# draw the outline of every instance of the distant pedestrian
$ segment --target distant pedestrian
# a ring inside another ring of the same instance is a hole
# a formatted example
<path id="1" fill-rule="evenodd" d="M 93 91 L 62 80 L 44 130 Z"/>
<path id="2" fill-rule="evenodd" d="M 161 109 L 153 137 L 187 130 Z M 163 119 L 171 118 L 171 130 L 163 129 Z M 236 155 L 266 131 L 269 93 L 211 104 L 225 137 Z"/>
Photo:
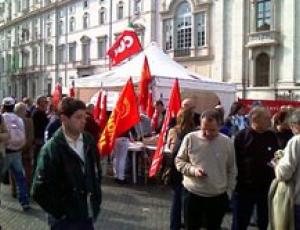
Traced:
<path id="1" fill-rule="evenodd" d="M 43 147 L 40 153 L 38 164 L 35 172 L 32 189 L 33 198 L 45 211 L 51 215 L 51 222 L 49 222 L 52 230 L 79 229 L 89 230 L 94 229 L 93 223 L 99 214 L 101 201 L 101 178 L 100 157 L 94 140 L 89 134 L 84 132 L 84 128 L 86 123 L 86 106 L 82 101 L 68 97 L 63 99 L 59 107 L 59 112 L 62 124 L 62 126 L 54 135 Z"/>
<path id="2" fill-rule="evenodd" d="M 34 159 L 33 164 L 33 170 L 35 170 L 36 165 L 39 152 L 44 143 L 44 135 L 45 129 L 49 121 L 47 117 L 46 111 L 47 109 L 48 101 L 46 96 L 39 96 L 37 99 L 36 106 L 37 106 L 35 111 L 34 111 L 32 116 L 34 129 L 34 138 L 33 155 Z"/>
<path id="3" fill-rule="evenodd" d="M 7 127 L 10 137 L 6 144 L 6 154 L 4 167 L 3 171 L 10 169 L 16 181 L 18 189 L 18 198 L 21 205 L 24 211 L 30 210 L 29 201 L 29 194 L 28 188 L 25 177 L 21 153 L 26 141 L 25 133 L 25 129 L 23 120 L 14 113 L 15 101 L 12 97 L 8 97 L 3 99 L 2 103 L 3 109 L 3 113 L 2 115 Z"/>

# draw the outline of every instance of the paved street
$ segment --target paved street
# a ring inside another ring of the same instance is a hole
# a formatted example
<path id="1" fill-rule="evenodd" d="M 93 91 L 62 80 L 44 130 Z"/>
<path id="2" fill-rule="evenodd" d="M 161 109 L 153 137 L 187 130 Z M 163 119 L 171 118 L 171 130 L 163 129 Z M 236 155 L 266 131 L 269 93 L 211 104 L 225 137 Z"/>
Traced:
<path id="1" fill-rule="evenodd" d="M 103 201 L 101 214 L 96 224 L 96 229 L 113 230 L 142 230 L 167 230 L 169 225 L 170 191 L 169 189 L 164 186 L 151 185 L 145 186 L 140 185 L 136 186 L 132 185 L 121 186 L 114 183 L 111 178 L 104 178 L 103 183 Z M 26 213 L 22 211 L 17 201 L 11 197 L 7 186 L 2 186 L 1 191 L 1 196 L 2 204 L 0 210 L 0 222 L 3 230 L 19 230 L 23 229 L 30 230 L 39 230 L 48 229 L 45 214 L 36 204 L 32 205 L 33 209 Z M 224 221 L 223 226 L 226 230 L 230 225 L 230 216 L 227 216 Z"/>

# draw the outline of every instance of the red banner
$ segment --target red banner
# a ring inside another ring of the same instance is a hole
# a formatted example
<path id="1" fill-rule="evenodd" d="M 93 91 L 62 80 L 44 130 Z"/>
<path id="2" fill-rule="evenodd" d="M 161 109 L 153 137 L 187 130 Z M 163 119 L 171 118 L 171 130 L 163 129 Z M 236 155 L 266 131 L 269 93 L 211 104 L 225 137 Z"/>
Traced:
<path id="1" fill-rule="evenodd" d="M 179 84 L 178 79 L 176 79 L 173 86 L 170 97 L 168 107 L 164 121 L 162 129 L 160 133 L 158 141 L 156 150 L 153 156 L 151 166 L 149 170 L 149 177 L 152 177 L 156 175 L 159 171 L 163 158 L 163 148 L 165 144 L 165 137 L 169 123 L 170 123 L 170 119 L 176 117 L 179 110 L 181 106 L 181 98 Z"/>
<path id="2" fill-rule="evenodd" d="M 98 147 L 102 156 L 109 155 L 112 151 L 114 146 L 115 140 L 118 136 L 129 130 L 129 129 L 135 125 L 140 121 L 140 117 L 138 109 L 138 104 L 137 102 L 133 84 L 131 78 L 127 82 L 122 91 L 114 109 L 104 129 L 98 142 Z"/>
<path id="3" fill-rule="evenodd" d="M 52 95 L 52 103 L 55 110 L 58 109 L 58 105 L 60 101 L 62 98 L 62 88 L 60 84 L 58 83 L 55 87 L 55 89 Z"/>
<path id="4" fill-rule="evenodd" d="M 148 99 L 149 95 L 149 85 L 150 85 L 152 80 L 149 66 L 147 57 L 145 55 L 143 69 L 142 68 L 141 78 L 139 84 L 139 101 L 141 108 L 143 112 L 146 112 L 147 108 Z"/>
<path id="5" fill-rule="evenodd" d="M 112 60 L 112 65 L 115 65 L 119 63 L 125 59 L 141 51 L 143 49 L 142 48 L 137 35 L 136 34 L 133 30 L 125 30 L 117 39 L 115 43 L 113 45 L 107 52 L 107 53 L 110 57 Z"/>
<path id="6" fill-rule="evenodd" d="M 238 101 L 242 103 L 246 108 L 246 112 L 249 112 L 253 106 L 260 105 L 265 107 L 270 110 L 271 115 L 275 114 L 278 110 L 279 112 L 280 107 L 285 106 L 289 106 L 298 107 L 300 106 L 300 102 L 296 101 L 275 100 L 263 100 L 245 99 L 238 99 Z"/>

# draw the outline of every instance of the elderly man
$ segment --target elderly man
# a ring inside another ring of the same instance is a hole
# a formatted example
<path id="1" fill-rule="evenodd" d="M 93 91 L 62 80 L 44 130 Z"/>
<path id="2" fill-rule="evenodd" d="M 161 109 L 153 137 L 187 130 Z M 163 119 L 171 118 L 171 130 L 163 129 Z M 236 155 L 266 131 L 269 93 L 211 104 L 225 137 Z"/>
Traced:
<path id="1" fill-rule="evenodd" d="M 247 230 L 254 207 L 256 204 L 257 216 L 257 223 L 260 230 L 267 229 L 268 221 L 268 211 L 267 198 L 270 185 L 274 177 L 274 170 L 268 165 L 274 156 L 274 152 L 278 149 L 278 143 L 275 133 L 269 129 L 271 123 L 269 112 L 265 107 L 254 107 L 249 114 L 250 127 L 242 130 L 236 135 L 234 143 L 235 147 L 238 172 L 237 180 L 237 184 L 233 198 L 233 221 L 232 230 Z"/>
<path id="2" fill-rule="evenodd" d="M 295 229 L 298 230 L 300 229 L 300 134 L 300 109 L 294 111 L 290 119 L 291 123 L 292 130 L 295 135 L 292 139 L 290 139 L 284 151 L 284 155 L 282 159 L 280 159 L 278 164 L 275 168 L 276 177 L 280 180 L 285 181 L 291 181 L 294 185 L 294 192 L 295 214 Z"/>
<path id="3" fill-rule="evenodd" d="M 201 130 L 187 134 L 184 138 L 175 161 L 176 167 L 184 176 L 183 183 L 184 189 L 184 217 L 187 230 L 193 230 L 200 229 L 200 227 L 206 225 L 207 229 L 220 229 L 221 223 L 227 209 L 228 201 L 227 191 L 229 194 L 234 189 L 236 173 L 234 148 L 233 144 L 229 138 L 219 133 L 219 116 L 217 112 L 213 110 L 203 112 L 201 119 Z"/>
<path id="4" fill-rule="evenodd" d="M 194 122 L 196 126 L 196 127 L 200 126 L 200 114 L 198 114 L 198 113 L 194 111 L 196 106 L 195 107 L 195 103 L 193 99 L 191 98 L 187 98 L 183 100 L 181 104 L 181 107 L 184 108 L 189 109 L 189 108 L 193 109 L 194 115 Z"/>

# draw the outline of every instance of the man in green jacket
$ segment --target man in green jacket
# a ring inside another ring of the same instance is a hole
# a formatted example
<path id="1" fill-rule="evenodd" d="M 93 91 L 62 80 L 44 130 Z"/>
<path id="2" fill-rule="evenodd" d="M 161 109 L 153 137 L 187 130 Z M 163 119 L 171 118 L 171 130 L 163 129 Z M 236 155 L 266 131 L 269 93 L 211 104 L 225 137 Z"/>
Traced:
<path id="1" fill-rule="evenodd" d="M 37 167 L 34 177 L 32 189 L 32 194 L 33 198 L 54 220 L 49 223 L 52 229 L 94 229 L 93 222 L 99 214 L 101 201 L 101 175 L 100 160 L 96 144 L 92 137 L 84 131 L 86 120 L 86 109 L 85 105 L 82 101 L 72 98 L 64 98 L 59 107 L 59 112 L 62 123 L 62 126 L 54 135 L 43 147 L 39 155 Z"/>

